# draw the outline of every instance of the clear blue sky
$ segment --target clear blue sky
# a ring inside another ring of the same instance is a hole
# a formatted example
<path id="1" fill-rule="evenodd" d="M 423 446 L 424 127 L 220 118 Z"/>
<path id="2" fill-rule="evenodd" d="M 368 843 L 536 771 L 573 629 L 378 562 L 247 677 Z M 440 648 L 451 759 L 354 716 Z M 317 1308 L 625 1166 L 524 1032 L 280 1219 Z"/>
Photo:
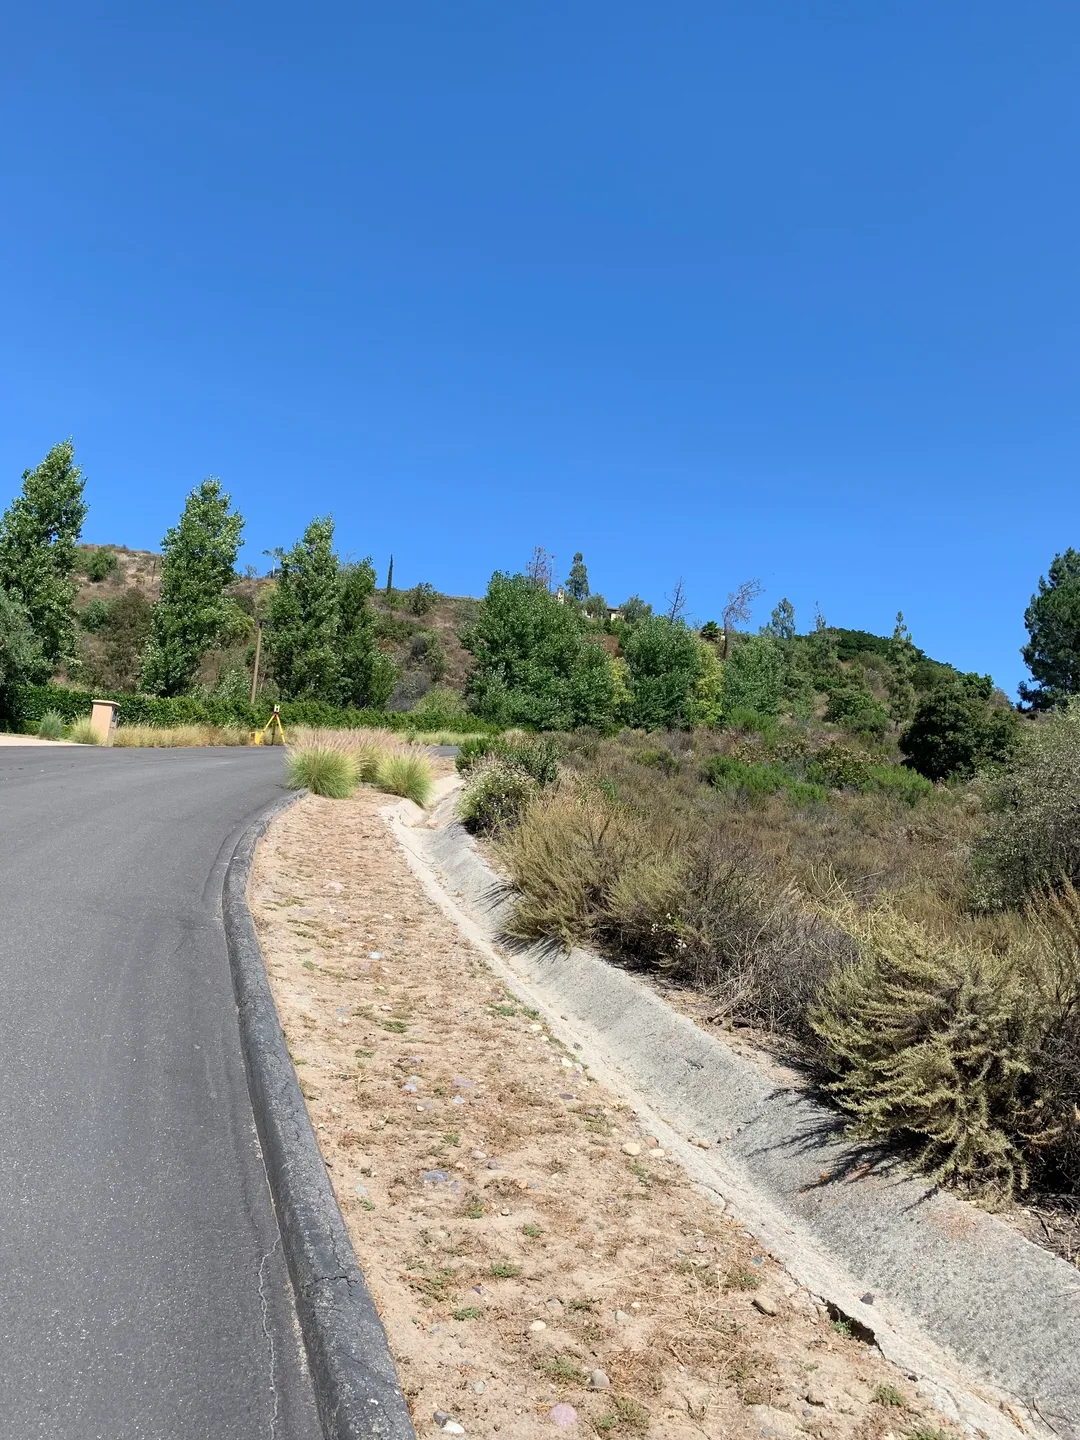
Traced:
<path id="1" fill-rule="evenodd" d="M 817 600 L 830 622 L 888 632 L 900 606 L 924 649 L 1014 687 L 1021 676 L 1022 611 L 1041 571 L 1077 535 L 1080 305 L 1080 12 L 1070 1 L 698 0 L 453 1 L 146 5 L 60 1 L 7 7 L 0 53 L 0 501 L 53 441 L 72 433 L 88 478 L 88 539 L 154 547 L 195 482 L 220 475 L 247 516 L 247 561 L 293 540 L 313 513 L 334 512 L 342 550 L 455 593 L 480 593 L 494 568 L 520 568 L 537 542 L 556 552 L 560 575 L 580 547 L 595 585 L 615 601 L 635 590 L 659 604 L 681 574 L 696 619 L 717 615 L 727 589 L 753 575 L 767 586 L 757 621 L 786 593 L 805 628 Z"/>

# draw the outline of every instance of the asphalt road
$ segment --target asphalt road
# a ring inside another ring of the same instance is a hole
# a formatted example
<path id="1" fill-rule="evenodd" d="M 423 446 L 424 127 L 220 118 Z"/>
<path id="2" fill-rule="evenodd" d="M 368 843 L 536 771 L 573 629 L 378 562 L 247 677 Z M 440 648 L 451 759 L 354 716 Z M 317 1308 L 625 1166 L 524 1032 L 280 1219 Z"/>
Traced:
<path id="1" fill-rule="evenodd" d="M 247 749 L 177 751 L 7 748 L 0 750 L 0 1437 L 9 1440 L 311 1440 L 321 1437 L 248 1097 L 220 912 L 222 874 L 241 830 L 280 793 L 281 752 Z"/>

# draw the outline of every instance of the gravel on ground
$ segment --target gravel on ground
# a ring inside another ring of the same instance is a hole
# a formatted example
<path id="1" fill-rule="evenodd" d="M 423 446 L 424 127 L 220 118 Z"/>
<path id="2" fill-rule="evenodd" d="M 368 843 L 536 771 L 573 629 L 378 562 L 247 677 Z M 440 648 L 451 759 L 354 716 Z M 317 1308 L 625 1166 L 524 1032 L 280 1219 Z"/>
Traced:
<path id="1" fill-rule="evenodd" d="M 580 1435 L 769 1440 L 805 1435 L 842 1440 L 944 1440 L 948 1429 L 901 1373 L 829 1315 L 718 1204 L 697 1190 L 620 1097 L 600 1084 L 495 977 L 480 954 L 426 896 L 386 827 L 383 797 L 365 789 L 344 803 L 307 796 L 275 820 L 257 853 L 250 900 L 281 1018 L 324 1157 L 362 1268 L 383 1319 L 419 1436 L 441 1433 L 529 1440 L 561 1430 Z"/>

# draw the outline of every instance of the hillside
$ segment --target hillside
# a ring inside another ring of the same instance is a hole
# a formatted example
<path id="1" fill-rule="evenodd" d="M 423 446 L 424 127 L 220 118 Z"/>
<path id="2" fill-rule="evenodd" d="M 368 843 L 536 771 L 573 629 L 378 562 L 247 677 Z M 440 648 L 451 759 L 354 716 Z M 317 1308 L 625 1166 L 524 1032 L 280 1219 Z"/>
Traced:
<path id="1" fill-rule="evenodd" d="M 75 608 L 80 618 L 82 682 L 110 689 L 129 689 L 134 686 L 139 654 L 148 635 L 150 606 L 158 599 L 160 554 L 121 546 L 81 545 Z M 457 636 L 460 628 L 474 618 L 479 601 L 471 597 L 454 597 L 424 590 L 387 592 L 384 587 L 374 596 L 381 647 L 394 658 L 402 675 L 389 708 L 403 710 L 412 708 L 434 685 L 462 691 L 469 659 Z M 213 689 L 230 670 L 244 669 L 249 680 L 254 657 L 254 624 L 250 636 L 232 646 L 204 657 L 199 676 L 200 685 Z M 248 574 L 237 580 L 230 593 L 251 619 L 265 612 L 267 590 L 273 586 L 273 577 Z"/>

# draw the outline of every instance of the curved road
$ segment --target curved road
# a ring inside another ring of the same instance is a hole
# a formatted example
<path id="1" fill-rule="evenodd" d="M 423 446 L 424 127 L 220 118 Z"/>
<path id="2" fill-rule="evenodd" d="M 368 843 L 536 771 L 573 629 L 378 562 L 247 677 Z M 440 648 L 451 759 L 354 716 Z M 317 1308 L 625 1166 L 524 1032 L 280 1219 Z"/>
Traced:
<path id="1" fill-rule="evenodd" d="M 222 874 L 240 833 L 280 793 L 281 752 L 253 749 L 158 751 L 4 747 L 0 757 L 0 1435 L 10 1440 L 313 1440 L 321 1437 L 247 1091 L 220 911 Z"/>

